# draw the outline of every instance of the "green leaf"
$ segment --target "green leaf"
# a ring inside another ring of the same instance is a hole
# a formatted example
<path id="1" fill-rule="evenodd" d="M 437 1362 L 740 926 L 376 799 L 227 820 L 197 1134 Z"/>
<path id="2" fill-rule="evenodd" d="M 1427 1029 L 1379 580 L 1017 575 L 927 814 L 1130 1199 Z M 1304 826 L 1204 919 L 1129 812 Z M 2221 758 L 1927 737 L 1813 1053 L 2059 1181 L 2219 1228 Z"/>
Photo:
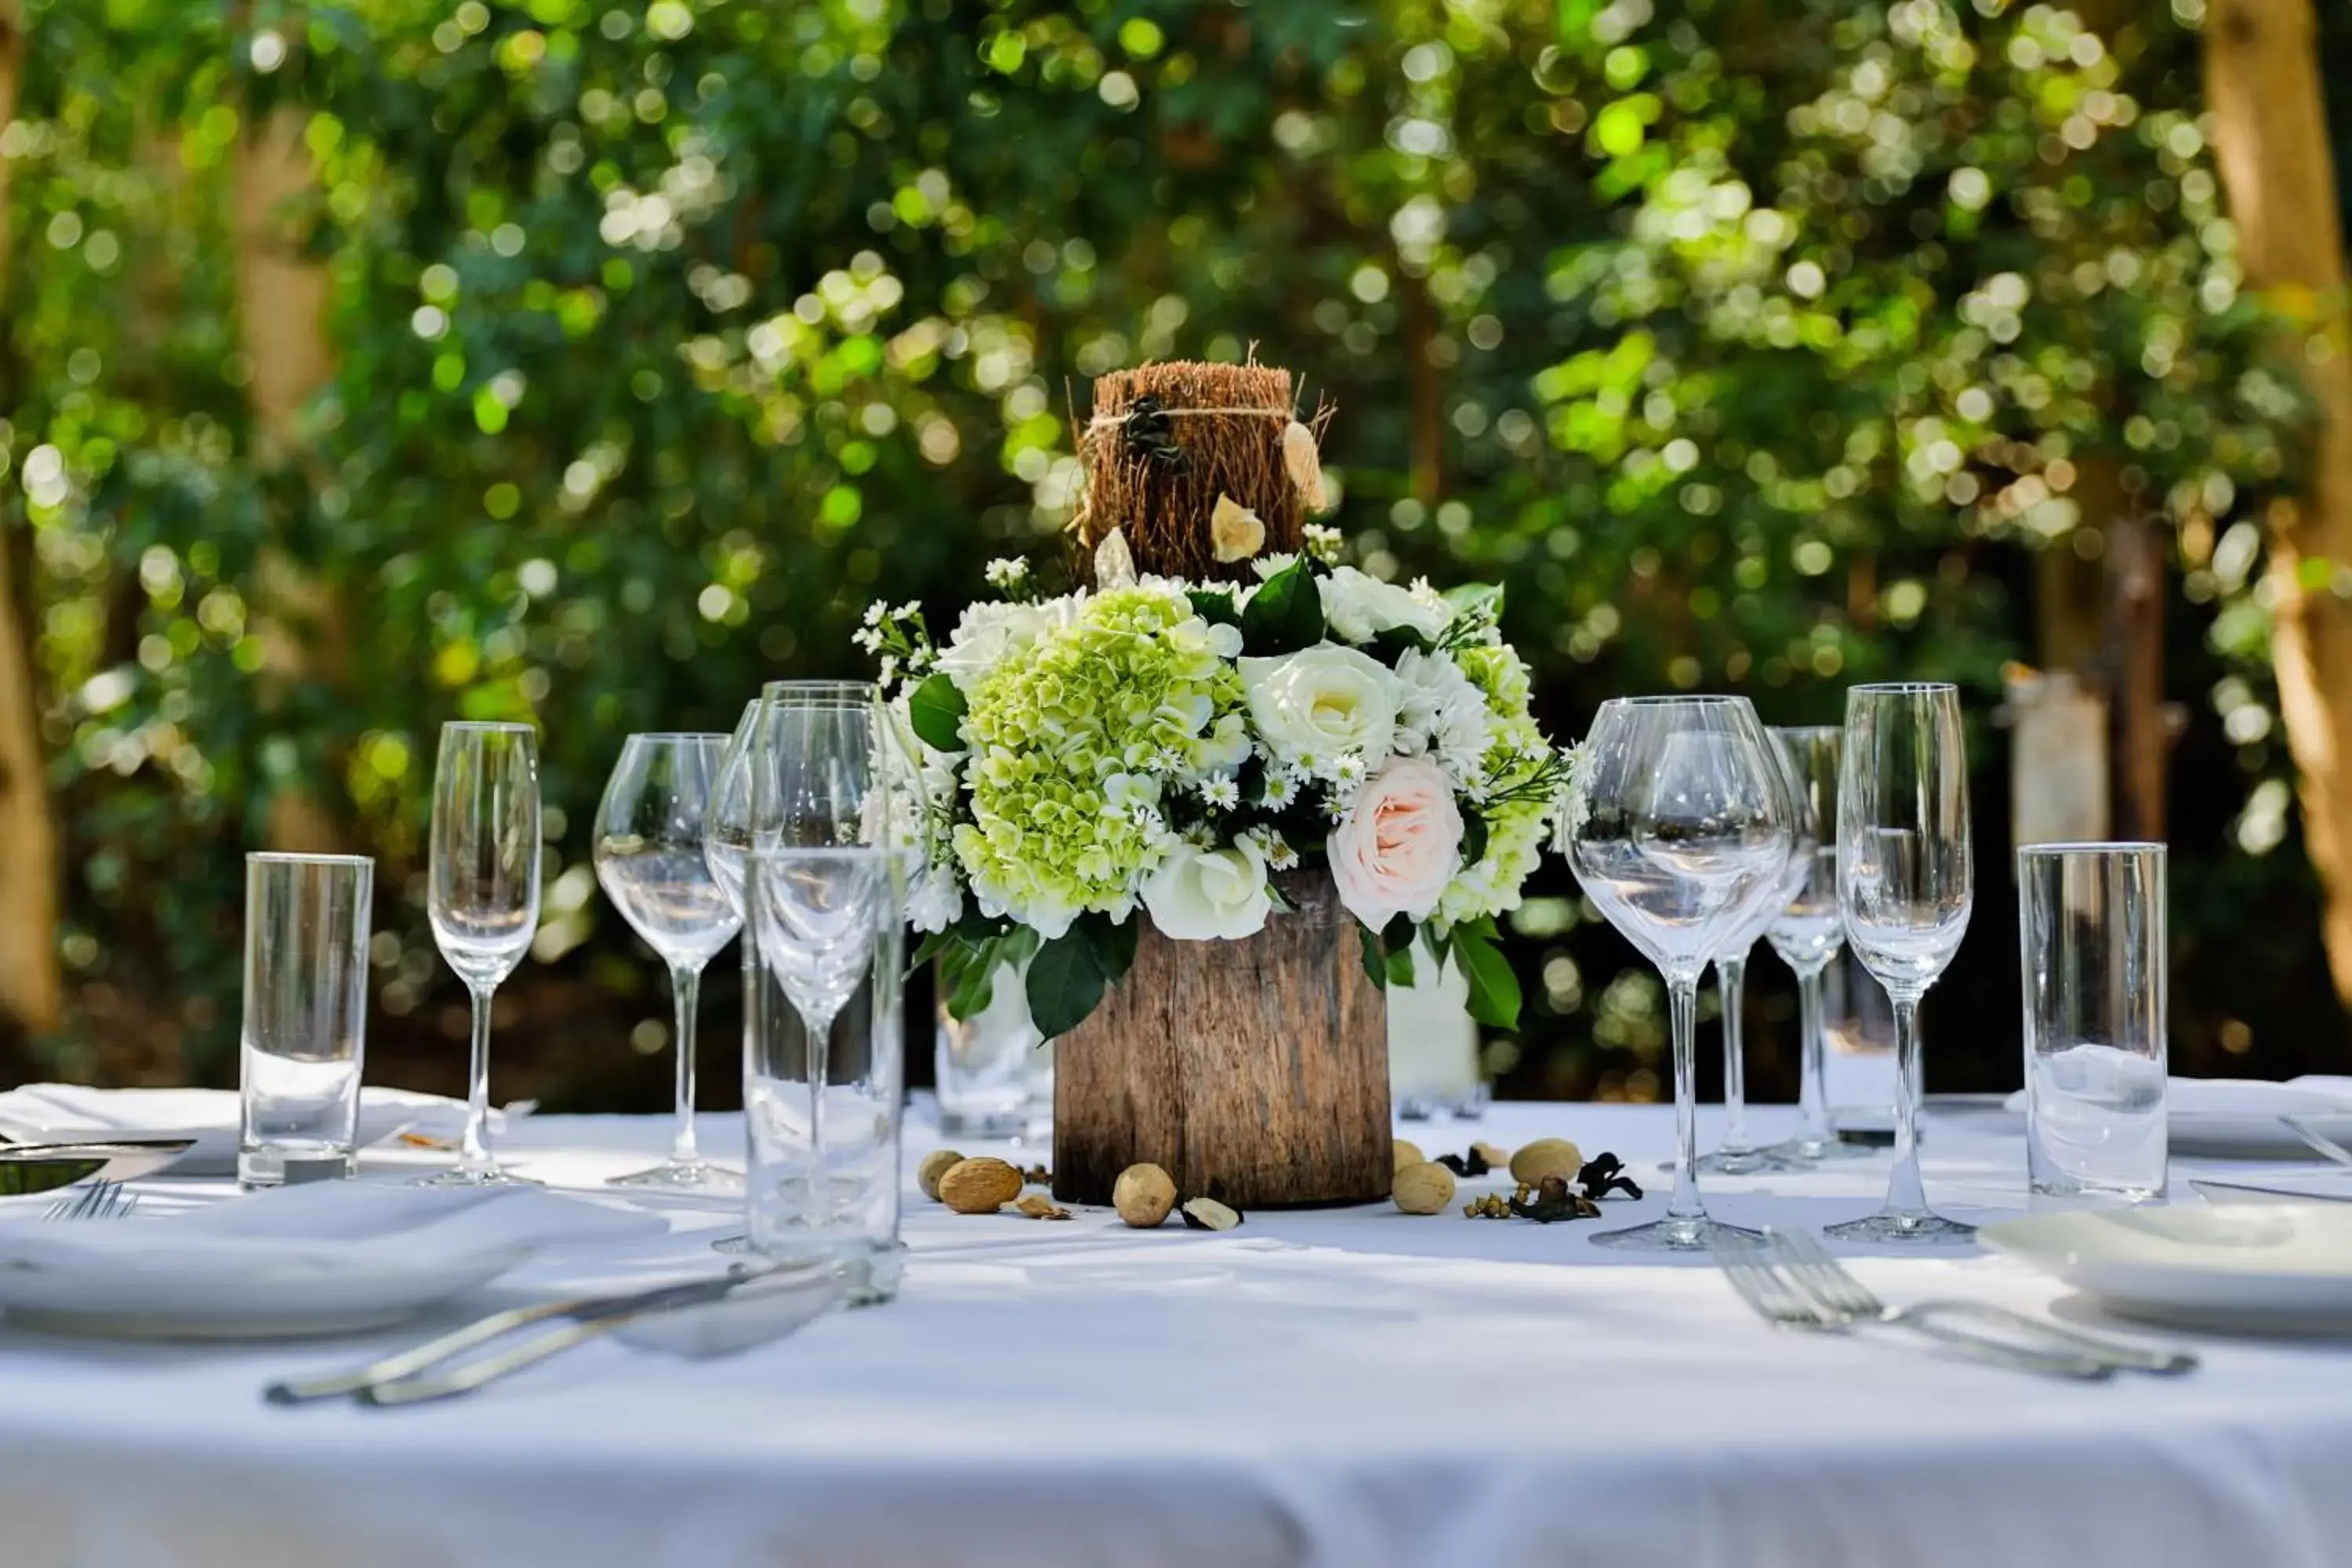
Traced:
<path id="1" fill-rule="evenodd" d="M 941 957 L 950 946 L 963 941 L 959 931 L 951 928 L 926 935 L 908 961 L 909 970 L 919 969 L 934 959 Z"/>
<path id="2" fill-rule="evenodd" d="M 1313 646 L 1324 639 L 1325 626 L 1319 594 L 1304 563 L 1295 563 L 1264 583 L 1242 614 L 1241 622 L 1245 649 L 1253 655 L 1262 657 L 1295 652 Z"/>
<path id="3" fill-rule="evenodd" d="M 1140 921 L 1132 916 L 1124 923 L 1116 923 L 1105 915 L 1089 915 L 1082 918 L 1076 928 L 1084 933 L 1108 983 L 1115 984 L 1125 977 L 1134 961 L 1139 940 Z"/>
<path id="4" fill-rule="evenodd" d="M 1187 595 L 1196 613 L 1213 624 L 1239 626 L 1242 622 L 1242 616 L 1235 607 L 1234 595 L 1230 591 L 1192 587 L 1187 591 Z"/>
<path id="5" fill-rule="evenodd" d="M 1389 946 L 1386 951 L 1385 967 L 1388 985 L 1410 987 L 1415 984 L 1416 974 L 1414 950 L 1409 939 L 1403 945 Z"/>
<path id="6" fill-rule="evenodd" d="M 1384 989 L 1388 983 L 1388 974 L 1379 935 L 1370 928 L 1359 923 L 1362 962 L 1368 973 L 1375 984 Z"/>
<path id="7" fill-rule="evenodd" d="M 959 727 L 968 710 L 964 696 L 947 673 L 935 673 L 919 686 L 909 700 L 909 722 L 919 739 L 937 751 L 953 752 L 966 748 Z"/>
<path id="8" fill-rule="evenodd" d="M 1475 609 L 1483 605 L 1490 605 L 1494 616 L 1499 620 L 1504 609 L 1505 595 L 1503 585 L 1496 584 L 1465 584 L 1445 590 L 1443 596 L 1457 613 Z"/>
<path id="9" fill-rule="evenodd" d="M 1033 1019 L 1040 1032 L 1047 1038 L 1056 1037 L 1076 1027 L 1099 1005 L 1109 981 L 1096 948 L 1082 931 L 1076 927 L 1063 935 L 1042 942 L 1029 967 L 1026 986 Z"/>
<path id="10" fill-rule="evenodd" d="M 951 1017 L 961 1020 L 972 1018 L 986 1011 L 993 1000 L 993 985 L 996 970 L 996 942 L 992 941 L 977 950 L 967 950 L 953 983 L 948 1008 Z"/>
<path id="11" fill-rule="evenodd" d="M 1489 826 L 1484 816 L 1475 810 L 1464 815 L 1464 836 L 1461 847 L 1462 864 L 1465 867 L 1477 865 L 1485 858 L 1490 837 Z"/>
<path id="12" fill-rule="evenodd" d="M 1490 931 L 1480 931 L 1471 925 L 1455 928 L 1452 942 L 1454 961 L 1468 984 L 1467 1008 L 1475 1021 L 1496 1027 L 1508 1029 L 1517 1027 L 1521 1001 L 1520 984 L 1507 959 L 1496 943 Z"/>

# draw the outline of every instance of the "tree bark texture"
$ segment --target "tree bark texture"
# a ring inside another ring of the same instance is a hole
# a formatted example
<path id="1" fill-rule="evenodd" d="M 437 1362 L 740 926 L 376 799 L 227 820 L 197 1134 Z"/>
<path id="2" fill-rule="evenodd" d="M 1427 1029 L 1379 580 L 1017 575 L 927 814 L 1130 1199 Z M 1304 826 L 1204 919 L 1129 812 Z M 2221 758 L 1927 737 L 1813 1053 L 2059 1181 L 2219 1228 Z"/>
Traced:
<path id="1" fill-rule="evenodd" d="M 2309 0 L 2212 0 L 2205 29 L 2205 80 L 2219 164 L 2249 284 L 2291 321 L 2301 342 L 2324 350 L 2306 360 L 2305 381 L 2319 415 L 2310 485 L 2301 501 L 2273 508 L 2268 573 L 2275 595 L 2273 655 L 2285 729 L 2299 773 L 2299 799 L 2305 841 L 2324 891 L 2323 933 L 2338 997 L 2352 1005 L 2352 606 L 2333 589 L 2333 577 L 2352 561 L 2352 348 L 2346 332 L 2344 249 L 2315 48 L 2315 16 Z"/>
<path id="2" fill-rule="evenodd" d="M 32 623 L 21 613 L 26 602 L 15 579 L 16 541 L 0 530 L 0 1016 L 37 1033 L 57 1027 L 61 1013 L 62 988 L 58 959 L 57 838 L 47 797 L 33 662 Z M 26 50 L 20 0 L 0 0 L 0 129 L 14 119 Z M 7 221 L 9 163 L 0 159 L 0 323 L 8 320 L 6 283 L 10 237 Z"/>
<path id="3" fill-rule="evenodd" d="M 270 110 L 240 142 L 235 168 L 240 333 L 251 373 L 249 390 L 256 464 L 264 470 L 300 465 L 308 454 L 299 419 L 304 407 L 330 381 L 333 366 L 325 327 L 330 282 L 324 267 L 304 255 L 303 204 L 311 198 L 316 172 L 305 138 L 308 114 L 297 106 Z M 264 708 L 278 706 L 288 689 L 311 677 L 320 664 L 320 645 L 333 635 L 337 616 L 328 590 L 282 550 L 271 550 L 260 563 L 258 633 L 265 651 L 258 694 Z M 341 847 L 341 836 L 314 787 L 281 788 L 270 800 L 265 833 L 273 849 L 328 853 Z"/>
<path id="4" fill-rule="evenodd" d="M 1119 1173 L 1143 1161 L 1162 1165 L 1184 1197 L 1210 1195 L 1242 1209 L 1371 1202 L 1389 1194 L 1393 1168 L 1384 995 L 1362 965 L 1356 926 L 1341 909 L 1327 875 L 1287 878 L 1283 889 L 1297 909 L 1272 915 L 1264 932 L 1244 941 L 1176 942 L 1145 925 L 1133 968 L 1087 1021 L 1055 1044 L 1055 1194 L 1065 1201 L 1108 1205 Z"/>

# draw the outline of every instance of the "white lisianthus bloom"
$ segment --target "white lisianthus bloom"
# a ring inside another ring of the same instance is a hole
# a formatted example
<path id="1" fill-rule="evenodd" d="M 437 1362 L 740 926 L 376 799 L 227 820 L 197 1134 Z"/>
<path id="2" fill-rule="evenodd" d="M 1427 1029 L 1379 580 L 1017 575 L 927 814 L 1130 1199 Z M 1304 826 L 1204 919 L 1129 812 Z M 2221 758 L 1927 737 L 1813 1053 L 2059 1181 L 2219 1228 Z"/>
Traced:
<path id="1" fill-rule="evenodd" d="M 1404 754 L 1433 754 L 1457 784 L 1465 783 L 1481 771 L 1484 757 L 1494 737 L 1495 723 L 1484 695 L 1448 654 L 1408 650 L 1399 657 L 1395 672 L 1400 690 L 1397 751 Z"/>
<path id="2" fill-rule="evenodd" d="M 963 896 L 951 867 L 932 866 L 910 890 L 907 909 L 908 922 L 918 931 L 928 934 L 946 931 L 957 921 L 963 912 Z"/>
<path id="3" fill-rule="evenodd" d="M 1444 632 L 1451 617 L 1441 603 L 1434 606 L 1408 588 L 1374 578 L 1355 568 L 1342 565 L 1317 580 L 1327 626 L 1332 636 L 1352 645 L 1368 642 L 1380 632 L 1400 628 L 1412 630 L 1433 642 Z"/>
<path id="4" fill-rule="evenodd" d="M 1396 677 L 1377 660 L 1355 649 L 1327 643 L 1278 658 L 1241 658 L 1237 662 L 1255 728 L 1267 751 L 1280 762 L 1296 763 L 1307 757 L 1337 757 L 1353 752 L 1373 761 L 1389 755 L 1395 739 L 1399 693 Z"/>
<path id="5" fill-rule="evenodd" d="M 1255 844 L 1245 841 L 1223 848 L 1202 849 L 1188 844 L 1174 848 L 1143 884 L 1140 897 L 1156 927 L 1168 937 L 1183 941 L 1237 940 L 1261 932 L 1273 906 L 1264 855 Z"/>

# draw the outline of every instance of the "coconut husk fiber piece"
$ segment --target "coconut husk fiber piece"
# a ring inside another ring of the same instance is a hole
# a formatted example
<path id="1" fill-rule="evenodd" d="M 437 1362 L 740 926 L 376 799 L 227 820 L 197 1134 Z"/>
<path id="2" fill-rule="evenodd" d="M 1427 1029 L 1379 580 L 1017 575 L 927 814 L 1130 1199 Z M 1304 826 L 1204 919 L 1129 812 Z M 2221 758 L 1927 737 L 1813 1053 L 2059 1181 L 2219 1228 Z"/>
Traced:
<path id="1" fill-rule="evenodd" d="M 1255 512 L 1265 530 L 1261 554 L 1299 552 L 1308 514 L 1304 499 L 1285 467 L 1284 433 L 1294 418 L 1294 381 L 1288 371 L 1262 365 L 1171 361 L 1105 374 L 1093 384 L 1091 416 L 1079 437 L 1087 492 L 1076 525 L 1080 547 L 1089 553 L 1114 529 L 1120 529 L 1139 572 L 1201 580 L 1252 580 L 1250 562 L 1218 563 L 1210 521 L 1221 494 Z M 1327 405 L 1305 421 L 1318 438 L 1332 412 Z"/>

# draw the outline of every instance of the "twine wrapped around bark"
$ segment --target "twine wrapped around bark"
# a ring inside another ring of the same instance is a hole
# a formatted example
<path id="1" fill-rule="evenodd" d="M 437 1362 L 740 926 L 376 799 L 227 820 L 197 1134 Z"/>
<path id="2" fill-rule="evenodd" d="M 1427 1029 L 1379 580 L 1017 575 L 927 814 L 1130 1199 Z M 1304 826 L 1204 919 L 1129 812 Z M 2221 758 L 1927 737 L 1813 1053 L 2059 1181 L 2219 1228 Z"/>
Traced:
<path id="1" fill-rule="evenodd" d="M 1197 579 L 1252 580 L 1248 560 L 1219 563 L 1211 523 L 1221 495 L 1253 511 L 1265 527 L 1264 552 L 1297 552 L 1303 545 L 1307 504 L 1286 464 L 1283 437 L 1295 416 L 1293 380 L 1288 371 L 1261 365 L 1173 362 L 1108 374 L 1094 383 L 1092 414 L 1079 438 L 1087 477 L 1087 499 L 1076 522 L 1079 545 L 1089 553 L 1113 529 L 1121 529 L 1138 571 Z M 1331 414 L 1326 405 L 1304 421 L 1318 438 Z"/>

